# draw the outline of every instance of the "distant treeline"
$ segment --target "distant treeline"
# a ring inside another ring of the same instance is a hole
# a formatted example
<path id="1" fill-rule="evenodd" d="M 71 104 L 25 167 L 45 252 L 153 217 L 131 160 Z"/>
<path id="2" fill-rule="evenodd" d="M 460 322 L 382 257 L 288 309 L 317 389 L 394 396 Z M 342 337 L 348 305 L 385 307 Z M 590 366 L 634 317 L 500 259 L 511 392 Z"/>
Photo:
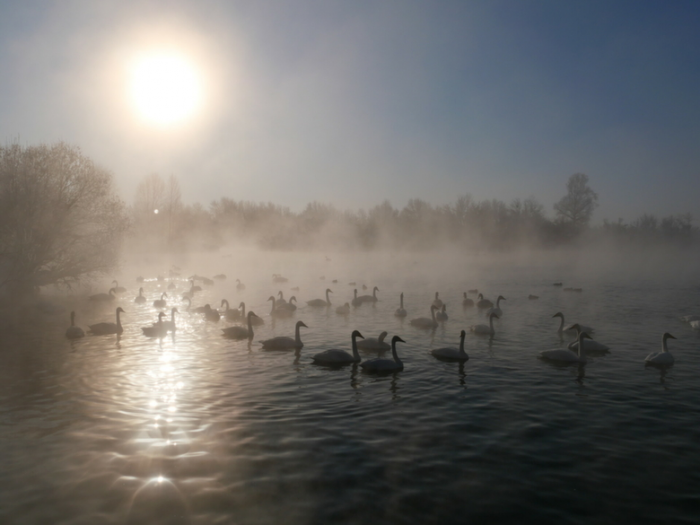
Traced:
<path id="1" fill-rule="evenodd" d="M 629 243 L 661 241 L 678 244 L 691 244 L 700 240 L 698 229 L 692 226 L 692 219 L 689 214 L 660 218 L 645 214 L 630 224 L 605 222 L 601 227 L 589 228 L 588 223 L 598 196 L 587 187 L 587 176 L 579 174 L 571 177 L 569 191 L 555 207 L 556 215 L 553 219 L 546 216 L 542 205 L 533 198 L 513 200 L 510 204 L 497 200 L 476 201 L 469 195 L 460 196 L 453 205 L 434 206 L 422 199 L 411 199 L 404 208 L 394 208 L 388 200 L 366 210 L 344 211 L 327 204 L 312 201 L 299 214 L 276 204 L 239 201 L 224 197 L 214 201 L 206 208 L 199 204 L 186 206 L 181 203 L 179 186 L 175 177 L 165 181 L 152 174 L 139 186 L 133 208 L 135 240 L 145 241 L 150 245 L 174 250 L 213 249 L 233 241 L 241 241 L 271 250 L 329 249 L 375 250 L 384 249 L 429 250 L 449 245 L 467 250 L 506 250 L 524 248 L 545 248 L 602 238 Z M 572 190 L 571 183 L 577 176 L 579 185 Z M 581 195 L 588 196 L 589 201 L 581 200 Z"/>

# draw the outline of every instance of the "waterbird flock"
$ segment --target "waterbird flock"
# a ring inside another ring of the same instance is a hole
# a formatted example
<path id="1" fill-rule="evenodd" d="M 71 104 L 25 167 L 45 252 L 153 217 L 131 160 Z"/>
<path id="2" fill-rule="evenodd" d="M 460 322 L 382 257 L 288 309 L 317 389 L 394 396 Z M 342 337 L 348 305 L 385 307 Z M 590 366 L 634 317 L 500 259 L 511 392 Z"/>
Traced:
<path id="1" fill-rule="evenodd" d="M 357 329 L 351 332 L 351 352 L 334 348 L 312 355 L 313 363 L 325 365 L 359 364 L 365 370 L 371 372 L 394 372 L 403 370 L 404 365 L 397 353 L 396 343 L 406 341 L 397 335 L 392 336 L 391 344 L 384 341 L 388 334 L 385 330 L 376 338 L 365 338 Z M 191 309 L 192 298 L 203 289 L 195 283 L 196 279 L 209 286 L 214 285 L 214 280 L 196 275 L 189 279 L 190 289 L 181 296 L 188 312 L 202 314 L 207 321 L 217 323 L 222 317 L 228 322 L 244 322 L 243 326 L 237 325 L 221 328 L 222 336 L 231 339 L 252 341 L 255 336 L 253 326 L 263 326 L 265 321 L 250 310 L 246 316 L 245 302 L 241 301 L 237 309 L 232 309 L 227 299 L 221 299 L 221 313 L 209 304 Z M 564 348 L 539 351 L 538 358 L 561 364 L 585 364 L 589 355 L 603 355 L 610 352 L 610 347 L 592 339 L 593 328 L 579 323 L 566 325 L 564 313 L 558 312 L 551 316 L 560 320 L 557 331 L 560 335 L 573 334 L 577 339 Z M 468 327 L 473 334 L 496 337 L 495 323 L 504 313 L 499 303 L 507 299 L 499 294 L 494 304 L 475 288 L 463 293 L 462 305 L 465 310 L 475 306 L 486 313 L 488 324 L 478 324 Z M 435 330 L 439 324 L 448 320 L 447 304 L 439 298 L 439 292 L 435 292 L 434 300 L 429 305 L 430 317 L 415 317 L 408 322 L 412 327 L 424 330 Z M 304 347 L 299 329 L 308 327 L 302 320 L 296 321 L 294 337 L 279 336 L 259 341 L 263 350 L 294 350 L 298 352 Z M 143 336 L 160 339 L 177 330 L 176 320 L 177 308 L 172 307 L 170 320 L 164 320 L 165 312 L 159 311 L 157 323 L 142 328 Z M 466 330 L 461 330 L 459 346 L 432 349 L 429 353 L 439 360 L 465 362 L 470 358 L 465 350 Z M 673 365 L 675 360 L 668 348 L 668 339 L 677 339 L 667 331 L 662 337 L 661 352 L 652 352 L 643 360 L 647 365 L 666 367 Z M 272 302 L 270 317 L 289 317 L 297 311 L 295 295 L 286 302 L 283 291 L 278 291 L 278 298 L 273 295 L 267 299 Z M 103 322 L 91 325 L 87 333 L 94 335 L 123 334 L 121 315 L 127 312 L 119 305 L 115 310 L 116 322 Z M 357 308 L 365 304 L 377 305 L 379 288 L 375 286 L 371 295 L 358 296 L 356 287 L 352 300 L 335 309 L 338 315 L 349 315 L 352 306 Z M 89 295 L 89 301 L 106 303 L 114 301 L 127 290 L 114 281 L 108 292 Z M 85 336 L 85 332 L 75 324 L 75 310 L 70 313 L 70 324 L 65 333 L 67 339 L 78 339 Z M 330 308 L 332 304 L 329 295 L 334 292 L 329 288 L 325 290 L 325 299 L 313 299 L 305 302 L 309 308 Z M 358 350 L 380 353 L 392 350 L 392 360 L 380 357 L 363 361 Z M 689 315 L 680 318 L 695 330 L 700 330 L 700 315 Z M 399 307 L 394 314 L 398 319 L 408 316 L 404 303 L 404 293 L 400 292 Z M 163 292 L 152 304 L 155 308 L 167 308 L 167 293 Z M 140 308 L 147 302 L 142 285 L 133 301 Z M 272 278 L 275 284 L 285 283 L 289 280 L 276 273 Z M 237 279 L 237 291 L 245 291 L 245 286 Z M 467 297 L 467 293 L 479 295 L 476 302 Z M 218 281 L 226 280 L 224 273 L 213 277 Z M 138 277 L 137 282 L 143 284 L 145 279 Z M 539 298 L 529 294 L 528 299 Z M 580 292 L 581 288 L 571 289 Z"/>

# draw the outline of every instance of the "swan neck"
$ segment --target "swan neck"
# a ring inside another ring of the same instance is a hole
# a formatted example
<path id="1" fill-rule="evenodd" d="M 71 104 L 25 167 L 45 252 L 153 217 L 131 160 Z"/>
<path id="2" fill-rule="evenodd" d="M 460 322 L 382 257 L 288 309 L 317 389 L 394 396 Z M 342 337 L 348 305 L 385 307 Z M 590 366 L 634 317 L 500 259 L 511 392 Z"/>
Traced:
<path id="1" fill-rule="evenodd" d="M 245 316 L 245 304 L 243 301 L 241 304 L 242 311 L 242 315 Z"/>
<path id="2" fill-rule="evenodd" d="M 273 295 L 271 298 L 272 303 L 271 314 L 271 315 L 274 313 L 276 304 L 276 301 Z M 297 330 L 298 332 L 298 328 L 297 326 Z"/>
<path id="3" fill-rule="evenodd" d="M 252 338 L 253 336 L 252 320 L 252 316 L 248 314 L 247 318 L 248 330 L 249 334 L 249 338 Z"/>
<path id="4" fill-rule="evenodd" d="M 404 308 L 403 299 L 403 294 L 401 294 L 400 299 L 400 308 L 402 309 Z"/>
<path id="5" fill-rule="evenodd" d="M 75 326 L 74 324 L 75 312 L 71 312 L 71 327 Z"/>
<path id="6" fill-rule="evenodd" d="M 352 347 L 353 359 L 357 361 L 361 360 L 360 359 L 359 352 L 358 350 L 356 337 L 353 333 L 352 338 Z"/>
<path id="7" fill-rule="evenodd" d="M 583 345 L 584 337 L 583 338 L 584 333 L 583 331 L 579 331 L 578 340 L 578 356 L 581 361 L 584 357 L 584 349 Z"/>
<path id="8" fill-rule="evenodd" d="M 561 316 L 560 317 L 560 325 L 558 329 L 559 332 L 562 332 L 563 330 L 565 320 L 564 319 L 563 315 Z"/>
<path id="9" fill-rule="evenodd" d="M 300 332 L 300 326 L 298 325 L 296 325 L 295 330 L 295 340 L 297 344 L 297 345 L 301 345 Z"/>
<path id="10" fill-rule="evenodd" d="M 493 321 L 494 317 L 495 316 L 491 315 L 489 316 L 490 320 L 489 327 L 490 325 L 490 331 L 491 335 L 494 335 L 495 331 L 494 333 Z"/>
<path id="11" fill-rule="evenodd" d="M 329 296 L 329 291 L 327 288 L 326 293 L 326 301 L 327 305 L 331 305 L 330 299 Z"/>
<path id="12" fill-rule="evenodd" d="M 228 311 L 230 308 L 229 303 L 225 298 L 222 302 L 223 305 L 224 303 L 226 307 L 226 311 Z"/>
<path id="13" fill-rule="evenodd" d="M 398 356 L 396 350 L 396 342 L 394 341 L 392 341 L 392 356 L 394 360 L 397 364 L 402 365 L 402 362 Z"/>
<path id="14" fill-rule="evenodd" d="M 465 339 L 465 335 L 461 335 L 460 337 L 460 341 L 459 352 L 461 356 L 464 356 L 465 354 L 464 345 Z"/>
<path id="15" fill-rule="evenodd" d="M 116 314 L 116 321 L 117 327 L 121 327 L 120 316 L 121 311 L 117 311 Z"/>
<path id="16" fill-rule="evenodd" d="M 667 344 L 667 339 L 665 336 L 662 340 L 662 352 L 668 353 L 669 352 Z"/>

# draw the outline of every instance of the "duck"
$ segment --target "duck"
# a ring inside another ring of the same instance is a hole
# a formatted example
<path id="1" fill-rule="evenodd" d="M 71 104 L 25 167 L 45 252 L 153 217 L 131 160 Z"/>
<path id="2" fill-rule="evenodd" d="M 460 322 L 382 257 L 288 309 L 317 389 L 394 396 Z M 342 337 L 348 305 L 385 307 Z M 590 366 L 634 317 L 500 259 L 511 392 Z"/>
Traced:
<path id="1" fill-rule="evenodd" d="M 586 356 L 585 352 L 586 346 L 583 342 L 584 339 L 590 339 L 589 334 L 580 330 L 577 325 L 573 325 L 577 331 L 578 347 L 578 353 L 575 352 L 569 349 L 555 349 L 541 352 L 538 356 L 542 359 L 563 363 L 586 363 Z"/>
<path id="2" fill-rule="evenodd" d="M 146 302 L 146 298 L 143 295 L 143 289 L 141 286 L 139 289 L 139 295 L 135 298 L 134 302 L 140 304 L 144 303 Z"/>
<path id="3" fill-rule="evenodd" d="M 257 316 L 253 311 L 249 311 L 247 315 L 248 327 L 237 326 L 233 326 L 222 329 L 223 335 L 228 338 L 235 339 L 252 339 L 254 335 L 252 324 L 252 319 Z"/>
<path id="4" fill-rule="evenodd" d="M 332 305 L 329 298 L 329 293 L 333 293 L 331 289 L 327 288 L 325 292 L 326 300 L 320 299 L 315 299 L 307 301 L 307 305 L 311 307 L 328 307 Z"/>
<path id="5" fill-rule="evenodd" d="M 559 334 L 566 332 L 572 333 L 576 331 L 575 326 L 578 326 L 580 330 L 590 335 L 595 331 L 591 327 L 584 325 L 579 324 L 573 325 L 564 326 L 565 322 L 565 318 L 563 312 L 557 312 L 551 317 L 559 317 L 561 320 L 558 330 Z"/>
<path id="6" fill-rule="evenodd" d="M 115 293 L 124 293 L 126 292 L 126 288 L 119 285 L 117 280 L 115 280 L 111 282 L 115 285 L 114 287 Z"/>
<path id="7" fill-rule="evenodd" d="M 436 307 L 433 305 L 431 305 L 430 310 L 431 314 L 431 318 L 421 317 L 410 320 L 410 324 L 418 328 L 427 329 L 432 329 L 437 327 L 438 325 L 435 314 Z"/>
<path id="8" fill-rule="evenodd" d="M 161 311 L 158 315 L 158 322 L 151 326 L 146 327 L 142 327 L 143 334 L 148 337 L 153 337 L 151 338 L 159 337 L 163 337 L 166 335 L 167 331 L 164 326 L 162 318 L 166 315 Z"/>
<path id="9" fill-rule="evenodd" d="M 469 358 L 468 354 L 464 351 L 464 346 L 466 331 L 461 329 L 460 336 L 460 341 L 459 348 L 449 347 L 440 348 L 431 350 L 430 353 L 435 357 L 442 360 L 457 361 L 463 362 L 468 360 Z"/>
<path id="10" fill-rule="evenodd" d="M 436 313 L 436 320 L 440 321 L 444 321 L 448 320 L 448 315 L 446 312 L 446 305 L 447 304 L 443 303 L 441 310 Z"/>
<path id="11" fill-rule="evenodd" d="M 437 309 L 440 309 L 443 305 L 444 304 L 442 300 L 440 299 L 439 298 L 439 293 L 437 292 L 435 292 L 435 297 L 432 303 Z"/>
<path id="12" fill-rule="evenodd" d="M 115 298 L 115 293 L 116 293 L 114 288 L 110 288 L 108 293 L 99 293 L 88 296 L 91 301 L 97 301 L 102 302 L 113 301 Z"/>
<path id="13" fill-rule="evenodd" d="M 116 323 L 104 322 L 95 324 L 89 326 L 89 332 L 94 335 L 98 335 L 121 334 L 123 330 L 120 319 L 120 314 L 125 312 L 121 307 L 117 307 L 116 312 Z"/>
<path id="14" fill-rule="evenodd" d="M 404 370 L 403 362 L 399 358 L 396 351 L 396 343 L 401 342 L 406 343 L 403 339 L 396 335 L 392 339 L 391 347 L 393 360 L 381 358 L 377 358 L 364 361 L 360 365 L 365 371 L 372 372 L 392 372 Z"/>
<path id="15" fill-rule="evenodd" d="M 222 299 L 220 307 L 226 307 L 223 314 L 227 321 L 237 321 L 243 318 L 239 309 L 231 309 L 229 303 L 227 299 Z"/>
<path id="16" fill-rule="evenodd" d="M 399 308 L 395 311 L 395 317 L 399 317 L 402 318 L 407 316 L 407 312 L 404 308 L 403 299 L 404 301 L 404 296 L 403 291 L 400 295 L 400 304 Z"/>
<path id="17" fill-rule="evenodd" d="M 71 325 L 67 329 L 65 333 L 65 337 L 69 339 L 76 339 L 81 338 L 85 336 L 83 329 L 75 325 L 75 311 L 71 311 L 70 316 Z"/>
<path id="18" fill-rule="evenodd" d="M 484 309 L 493 307 L 493 304 L 491 300 L 485 299 L 482 293 L 479 293 L 477 303 L 476 301 L 476 306 L 481 309 Z"/>
<path id="19" fill-rule="evenodd" d="M 163 292 L 160 299 L 158 299 L 153 302 L 153 306 L 159 308 L 163 308 L 167 306 L 167 303 L 164 298 L 168 296 L 166 292 Z"/>
<path id="20" fill-rule="evenodd" d="M 370 303 L 375 303 L 379 300 L 378 299 L 376 295 L 376 292 L 380 290 L 375 286 L 373 289 L 373 294 L 371 295 L 364 295 L 356 298 L 359 302 L 359 304 Z"/>
<path id="21" fill-rule="evenodd" d="M 500 301 L 502 300 L 506 300 L 506 298 L 500 295 L 499 295 L 497 299 L 496 305 L 492 307 L 487 310 L 487 316 L 491 313 L 496 313 L 499 317 L 499 318 L 503 315 L 500 306 Z"/>
<path id="22" fill-rule="evenodd" d="M 209 304 L 205 304 L 204 308 L 204 312 L 203 312 L 206 320 L 212 322 L 218 322 L 220 319 L 220 315 L 218 311 L 214 309 L 213 310 Z"/>
<path id="23" fill-rule="evenodd" d="M 462 304 L 463 308 L 473 307 L 474 305 L 474 301 L 470 298 L 467 297 L 467 292 L 463 292 L 463 299 Z"/>
<path id="24" fill-rule="evenodd" d="M 489 325 L 483 324 L 479 324 L 470 326 L 470 331 L 476 334 L 480 335 L 484 335 L 495 336 L 495 331 L 493 327 L 493 319 L 500 317 L 494 312 L 489 315 Z"/>
<path id="25" fill-rule="evenodd" d="M 236 279 L 236 289 L 239 291 L 245 290 L 246 288 L 245 284 L 243 283 L 238 279 Z"/>
<path id="26" fill-rule="evenodd" d="M 180 312 L 174 306 L 171 310 L 171 320 L 169 321 L 163 321 L 163 326 L 166 331 L 175 332 L 177 329 L 175 322 L 175 314 Z"/>
<path id="27" fill-rule="evenodd" d="M 303 321 L 298 321 L 295 326 L 295 338 L 280 336 L 265 340 L 260 342 L 262 343 L 262 349 L 269 350 L 287 350 L 294 349 L 299 350 L 304 346 L 300 337 L 300 328 L 302 327 L 309 328 Z"/>
<path id="28" fill-rule="evenodd" d="M 677 338 L 667 332 L 662 335 L 662 351 L 649 354 L 645 359 L 645 363 L 648 365 L 663 367 L 673 365 L 675 360 L 673 355 L 669 352 L 667 344 L 667 339 L 675 339 Z"/>
<path id="29" fill-rule="evenodd" d="M 318 364 L 337 365 L 355 363 L 359 363 L 361 360 L 358 350 L 358 345 L 357 338 L 363 338 L 362 334 L 357 330 L 354 330 L 351 335 L 352 355 L 346 351 L 338 349 L 330 349 L 312 356 L 314 363 Z"/>
<path id="30" fill-rule="evenodd" d="M 362 341 L 358 342 L 357 347 L 363 350 L 382 352 L 390 349 L 390 344 L 383 341 L 389 333 L 383 330 L 377 338 L 367 338 Z"/>
<path id="31" fill-rule="evenodd" d="M 350 304 L 351 303 L 347 302 L 345 304 L 336 308 L 336 313 L 339 315 L 348 315 L 350 312 Z"/>

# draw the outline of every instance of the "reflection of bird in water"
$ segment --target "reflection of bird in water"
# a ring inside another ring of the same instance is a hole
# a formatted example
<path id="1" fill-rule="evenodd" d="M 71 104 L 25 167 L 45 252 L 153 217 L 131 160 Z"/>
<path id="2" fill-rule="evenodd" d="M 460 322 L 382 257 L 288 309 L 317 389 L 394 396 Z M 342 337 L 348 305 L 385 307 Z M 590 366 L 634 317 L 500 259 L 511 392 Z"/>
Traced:
<path id="1" fill-rule="evenodd" d="M 300 337 L 300 327 L 308 327 L 301 321 L 297 321 L 295 328 L 295 338 L 280 336 L 261 341 L 263 349 L 272 350 L 279 350 L 300 349 L 304 346 Z"/>
<path id="2" fill-rule="evenodd" d="M 439 359 L 454 361 L 459 361 L 463 362 L 468 360 L 470 358 L 464 349 L 464 344 L 466 333 L 463 329 L 460 334 L 460 343 L 459 348 L 449 347 L 440 348 L 431 350 L 432 355 Z"/>
<path id="3" fill-rule="evenodd" d="M 315 363 L 322 364 L 331 364 L 335 365 L 355 363 L 360 362 L 361 358 L 358 352 L 358 345 L 357 338 L 363 338 L 362 334 L 358 331 L 354 330 L 351 335 L 352 345 L 352 355 L 343 350 L 337 349 L 330 349 L 315 355 L 312 358 Z"/>
<path id="4" fill-rule="evenodd" d="M 70 315 L 71 325 L 67 329 L 65 335 L 66 338 L 73 339 L 81 338 L 85 336 L 83 329 L 75 325 L 75 312 L 71 311 Z"/>
<path id="5" fill-rule="evenodd" d="M 376 358 L 362 362 L 360 366 L 365 370 L 371 372 L 387 372 L 403 370 L 404 366 L 402 361 L 399 358 L 396 351 L 396 342 L 406 342 L 398 336 L 393 336 L 391 346 L 393 360 L 381 358 Z"/>
<path id="6" fill-rule="evenodd" d="M 116 312 L 116 323 L 105 322 L 92 325 L 89 326 L 89 332 L 94 335 L 98 335 L 121 334 L 123 330 L 120 319 L 120 313 L 124 313 L 124 311 L 121 307 L 117 307 Z"/>
<path id="7" fill-rule="evenodd" d="M 669 352 L 667 344 L 667 339 L 676 339 L 674 336 L 667 332 L 662 335 L 662 351 L 649 354 L 645 359 L 645 362 L 650 365 L 661 366 L 669 366 L 674 364 L 674 356 Z"/>

